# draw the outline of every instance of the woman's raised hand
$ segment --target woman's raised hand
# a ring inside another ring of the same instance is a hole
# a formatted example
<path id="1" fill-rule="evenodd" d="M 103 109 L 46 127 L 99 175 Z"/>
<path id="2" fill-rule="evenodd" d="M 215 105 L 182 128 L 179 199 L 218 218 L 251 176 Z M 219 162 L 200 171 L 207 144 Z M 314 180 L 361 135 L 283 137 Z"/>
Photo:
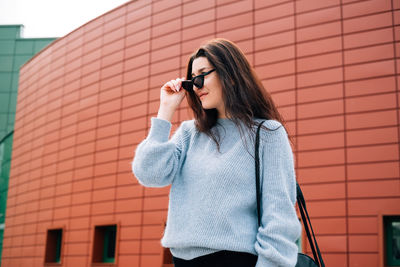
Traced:
<path id="1" fill-rule="evenodd" d="M 160 105 L 157 117 L 163 119 L 170 121 L 172 120 L 173 115 L 175 111 L 179 106 L 185 96 L 185 91 L 182 87 L 182 81 L 185 78 L 177 78 L 177 79 L 169 81 L 161 87 L 160 98 Z"/>

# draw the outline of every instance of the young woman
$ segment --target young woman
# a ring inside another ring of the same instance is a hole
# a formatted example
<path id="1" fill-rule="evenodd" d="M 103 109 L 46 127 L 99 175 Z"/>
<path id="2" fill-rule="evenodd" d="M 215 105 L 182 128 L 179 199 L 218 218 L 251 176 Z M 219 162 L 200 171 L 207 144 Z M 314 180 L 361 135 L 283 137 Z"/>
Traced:
<path id="1" fill-rule="evenodd" d="M 180 78 L 165 83 L 161 88 L 160 105 L 157 117 L 151 119 L 152 124 L 148 136 L 137 148 L 133 164 L 133 172 L 142 185 L 152 187 L 171 186 L 167 224 L 162 242 L 162 246 L 170 248 L 175 266 L 263 267 L 282 266 L 296 266 L 298 249 L 295 243 L 300 234 L 301 228 L 295 211 L 296 191 L 295 176 L 292 152 L 286 131 L 282 124 L 282 119 L 270 96 L 266 91 L 244 55 L 234 43 L 224 39 L 214 39 L 201 46 L 190 58 L 187 69 L 187 74 L 184 91 Z M 259 123 L 265 120 L 260 138 L 261 184 L 262 195 L 261 226 L 257 225 L 254 149 L 255 131 Z M 185 96 L 194 114 L 194 120 L 183 122 L 170 140 L 171 119 Z"/>

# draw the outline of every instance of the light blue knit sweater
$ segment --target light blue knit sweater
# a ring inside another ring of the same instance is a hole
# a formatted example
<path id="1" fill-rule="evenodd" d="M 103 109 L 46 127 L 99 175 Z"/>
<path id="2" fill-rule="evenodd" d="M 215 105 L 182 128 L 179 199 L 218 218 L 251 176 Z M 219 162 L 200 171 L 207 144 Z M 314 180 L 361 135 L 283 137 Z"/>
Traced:
<path id="1" fill-rule="evenodd" d="M 171 184 L 167 225 L 162 240 L 162 245 L 171 249 L 171 253 L 177 258 L 190 259 L 221 250 L 246 252 L 258 255 L 257 267 L 295 266 L 298 251 L 295 241 L 300 236 L 301 227 L 294 208 L 296 197 L 293 157 L 286 131 L 275 121 L 267 121 L 263 124 L 271 129 L 280 128 L 275 131 L 261 130 L 260 142 L 261 181 L 262 191 L 262 225 L 258 228 L 256 209 L 256 200 L 254 156 L 254 142 L 246 136 L 247 150 L 237 127 L 230 119 L 219 119 L 213 130 L 218 130 L 221 136 L 219 153 L 214 141 L 203 133 L 197 131 L 192 120 L 183 122 L 169 141 L 171 126 L 170 122 L 152 117 L 152 124 L 148 137 L 137 148 L 132 167 L 134 174 L 142 185 L 150 187 L 163 187 Z"/>

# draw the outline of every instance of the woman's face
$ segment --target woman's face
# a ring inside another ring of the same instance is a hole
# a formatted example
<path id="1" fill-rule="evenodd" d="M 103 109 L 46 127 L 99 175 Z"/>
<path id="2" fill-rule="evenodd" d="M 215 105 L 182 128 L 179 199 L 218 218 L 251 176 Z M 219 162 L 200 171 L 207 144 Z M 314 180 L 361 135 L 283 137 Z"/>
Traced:
<path id="1" fill-rule="evenodd" d="M 222 96 L 222 86 L 216 71 L 212 72 L 204 77 L 204 84 L 202 88 L 193 87 L 194 91 L 199 98 L 201 102 L 204 109 L 212 109 L 214 108 L 218 110 L 219 118 L 226 118 L 225 108 Z M 193 60 L 192 67 L 192 77 L 202 74 L 214 69 L 206 57 L 199 57 Z"/>

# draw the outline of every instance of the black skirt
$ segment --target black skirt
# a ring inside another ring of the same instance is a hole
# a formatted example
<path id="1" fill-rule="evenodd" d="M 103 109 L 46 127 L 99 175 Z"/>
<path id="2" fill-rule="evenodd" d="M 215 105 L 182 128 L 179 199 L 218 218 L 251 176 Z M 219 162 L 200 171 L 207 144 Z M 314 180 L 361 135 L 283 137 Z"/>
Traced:
<path id="1" fill-rule="evenodd" d="M 241 252 L 228 251 L 224 250 L 225 251 L 220 251 L 210 254 L 195 258 L 191 260 L 184 260 L 179 258 L 173 257 L 174 265 L 176 267 L 255 267 L 258 257 L 253 254 Z"/>

